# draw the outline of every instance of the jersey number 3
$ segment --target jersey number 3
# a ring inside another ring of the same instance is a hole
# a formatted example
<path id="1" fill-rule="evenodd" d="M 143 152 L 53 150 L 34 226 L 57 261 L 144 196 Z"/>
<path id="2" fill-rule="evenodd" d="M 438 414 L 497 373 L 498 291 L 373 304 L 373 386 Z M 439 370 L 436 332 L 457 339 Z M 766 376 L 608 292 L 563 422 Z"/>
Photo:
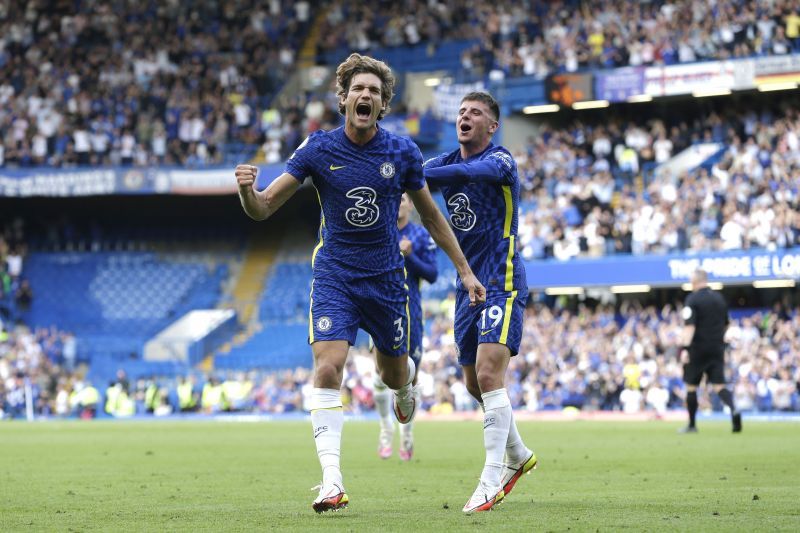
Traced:
<path id="1" fill-rule="evenodd" d="M 369 187 L 357 187 L 347 192 L 346 197 L 356 200 L 355 206 L 347 209 L 345 213 L 345 217 L 350 224 L 359 227 L 368 227 L 372 225 L 379 219 L 380 213 L 379 207 L 376 203 L 377 197 L 375 190 Z"/>
<path id="2" fill-rule="evenodd" d="M 448 199 L 447 203 L 452 209 L 450 216 L 450 221 L 453 227 L 462 231 L 468 231 L 472 229 L 476 223 L 477 217 L 475 213 L 470 208 L 470 202 L 468 196 L 463 193 L 459 193 L 452 196 Z"/>

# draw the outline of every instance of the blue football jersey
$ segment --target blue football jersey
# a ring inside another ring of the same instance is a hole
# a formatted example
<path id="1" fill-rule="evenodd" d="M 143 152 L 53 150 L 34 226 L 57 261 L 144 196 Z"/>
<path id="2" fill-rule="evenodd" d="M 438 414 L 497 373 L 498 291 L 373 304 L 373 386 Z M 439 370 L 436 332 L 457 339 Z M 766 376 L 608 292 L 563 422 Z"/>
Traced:
<path id="1" fill-rule="evenodd" d="M 444 186 L 440 189 L 446 202 L 450 222 L 462 250 L 475 274 L 488 291 L 527 291 L 527 283 L 525 271 L 517 250 L 518 210 L 520 187 L 516 163 L 508 150 L 490 143 L 486 150 L 463 161 L 459 149 L 433 158 L 424 163 L 426 168 L 434 168 L 446 165 L 479 161 L 490 161 L 496 165 L 504 179 L 501 184 L 481 182 Z M 457 281 L 457 288 L 462 288 L 460 277 Z"/>
<path id="2" fill-rule="evenodd" d="M 286 171 L 300 181 L 310 176 L 317 191 L 322 211 L 318 244 L 315 248 L 312 263 L 315 277 L 332 277 L 345 280 L 387 275 L 392 279 L 403 279 L 403 257 L 398 248 L 399 238 L 397 220 L 400 198 L 404 191 L 422 189 L 425 184 L 422 172 L 422 157 L 418 147 L 409 139 L 395 135 L 380 128 L 370 141 L 362 146 L 353 143 L 347 137 L 342 126 L 334 130 L 314 132 L 298 147 L 286 164 Z"/>
<path id="3" fill-rule="evenodd" d="M 429 282 L 435 281 L 438 272 L 436 260 L 436 245 L 427 230 L 423 226 L 410 222 L 399 231 L 400 238 L 405 237 L 412 242 L 412 254 L 405 259 L 409 292 L 409 304 L 412 313 L 421 307 L 421 301 L 420 288 L 422 280 L 427 273 Z"/>

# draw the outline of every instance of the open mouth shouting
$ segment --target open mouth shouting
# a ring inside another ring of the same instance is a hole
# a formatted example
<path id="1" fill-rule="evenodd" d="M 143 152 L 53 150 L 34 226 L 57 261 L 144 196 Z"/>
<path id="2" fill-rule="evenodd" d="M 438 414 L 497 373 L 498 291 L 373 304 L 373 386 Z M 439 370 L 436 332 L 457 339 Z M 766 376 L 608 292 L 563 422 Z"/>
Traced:
<path id="1" fill-rule="evenodd" d="M 372 108 L 370 104 L 365 102 L 361 102 L 356 105 L 355 110 L 357 117 L 363 120 L 367 120 L 371 117 Z"/>
<path id="2" fill-rule="evenodd" d="M 461 123 L 459 129 L 461 133 L 466 133 L 472 130 L 472 126 L 466 123 Z"/>

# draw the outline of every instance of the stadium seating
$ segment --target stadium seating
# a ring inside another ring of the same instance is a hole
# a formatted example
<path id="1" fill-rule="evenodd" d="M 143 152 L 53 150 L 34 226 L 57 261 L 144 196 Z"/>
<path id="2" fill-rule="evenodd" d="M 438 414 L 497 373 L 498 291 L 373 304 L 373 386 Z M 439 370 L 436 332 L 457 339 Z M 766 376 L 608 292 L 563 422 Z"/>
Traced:
<path id="1" fill-rule="evenodd" d="M 280 262 L 274 265 L 272 271 L 268 273 L 264 291 L 259 303 L 259 315 L 262 322 L 269 325 L 274 324 L 284 324 L 303 323 L 307 322 L 312 273 L 310 261 L 306 259 L 301 262 Z"/>
<path id="2" fill-rule="evenodd" d="M 103 357 L 122 358 L 138 357 L 145 340 L 190 309 L 214 307 L 219 299 L 221 282 L 227 275 L 227 268 L 223 263 L 210 270 L 206 265 L 193 262 L 181 262 L 176 259 L 151 253 L 33 253 L 27 258 L 25 274 L 38 289 L 28 318 L 31 325 L 45 327 L 56 324 L 75 333 L 79 340 L 79 359 L 92 360 Z"/>
<path id="3" fill-rule="evenodd" d="M 215 368 L 222 370 L 246 370 L 254 368 L 267 369 L 280 369 L 293 368 L 299 366 L 310 367 L 312 363 L 310 348 L 307 343 L 308 333 L 308 322 L 290 325 L 286 324 L 276 324 L 266 326 L 243 345 L 232 349 L 229 354 L 215 356 Z"/>

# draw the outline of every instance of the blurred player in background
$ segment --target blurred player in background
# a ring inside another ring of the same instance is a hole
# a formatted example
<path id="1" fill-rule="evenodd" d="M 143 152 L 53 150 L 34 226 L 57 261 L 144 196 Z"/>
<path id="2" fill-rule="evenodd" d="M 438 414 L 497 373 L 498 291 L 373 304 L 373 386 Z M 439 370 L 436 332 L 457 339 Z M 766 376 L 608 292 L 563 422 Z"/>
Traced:
<path id="1" fill-rule="evenodd" d="M 410 341 L 409 354 L 418 369 L 422 356 L 423 319 L 420 290 L 423 279 L 431 283 L 436 281 L 438 274 L 436 259 L 436 245 L 425 228 L 409 220 L 413 207 L 407 194 L 402 194 L 397 223 L 400 236 L 400 250 L 405 260 L 409 298 L 410 328 Z M 376 406 L 380 419 L 380 428 L 378 452 L 381 458 L 387 459 L 393 455 L 394 421 L 390 413 L 391 396 L 387 387 L 376 373 L 374 386 L 375 390 L 374 396 Z M 401 460 L 409 461 L 413 454 L 413 441 L 412 422 L 400 425 L 400 442 L 399 455 Z M 414 378 L 414 391 L 417 403 L 421 400 Z"/>
<path id="2" fill-rule="evenodd" d="M 730 409 L 732 420 L 732 428 L 735 433 L 741 432 L 742 428 L 741 414 L 735 409 L 731 392 L 725 387 L 724 337 L 729 321 L 727 304 L 722 296 L 708 287 L 708 273 L 698 268 L 693 274 L 691 280 L 693 292 L 688 297 L 682 312 L 684 327 L 682 335 L 684 345 L 681 351 L 687 395 L 686 401 L 689 418 L 689 425 L 680 431 L 686 433 L 696 433 L 696 415 L 698 407 L 697 390 L 704 374 L 723 403 Z"/>
<path id="3" fill-rule="evenodd" d="M 388 111 L 394 88 L 394 75 L 384 62 L 353 53 L 336 71 L 340 113 L 345 116 L 345 125 L 330 131 L 315 131 L 300 145 L 286 163 L 286 170 L 263 191 L 254 189 L 257 167 L 239 164 L 235 170 L 242 206 L 251 219 L 264 220 L 281 207 L 310 175 L 319 197 L 321 208 L 319 240 L 312 257 L 313 274 L 308 335 L 314 358 L 314 387 L 310 403 L 315 442 L 323 476 L 319 494 L 312 506 L 316 512 L 340 509 L 348 504 L 340 467 L 341 434 L 344 420 L 340 390 L 349 346 L 354 343 L 359 326 L 370 334 L 375 343 L 377 367 L 383 382 L 394 391 L 394 412 L 401 424 L 412 421 L 417 407 L 412 384 L 417 369 L 412 358 L 407 357 L 410 342 L 407 286 L 397 225 L 399 206 L 403 192 L 408 192 L 431 236 L 452 260 L 474 305 L 485 300 L 485 290 L 472 271 L 442 213 L 437 208 L 424 181 L 421 152 L 413 142 L 388 132 L 376 124 Z"/>
<path id="4" fill-rule="evenodd" d="M 510 492 L 521 475 L 533 469 L 537 463 L 536 455 L 525 446 L 515 424 L 510 401 L 504 382 L 506 370 L 511 357 L 517 354 L 521 340 L 525 306 L 528 293 L 525 271 L 516 248 L 520 185 L 515 161 L 507 149 L 492 144 L 492 137 L 499 126 L 499 106 L 492 96 L 484 92 L 473 92 L 463 97 L 456 123 L 459 149 L 426 161 L 423 174 L 429 184 L 440 186 L 459 242 L 473 270 L 488 291 L 485 304 L 471 307 L 466 289 L 458 279 L 455 324 L 455 339 L 468 390 L 484 409 L 484 443 L 486 451 L 485 463 L 478 486 L 464 507 L 463 512 L 488 511 Z"/>

